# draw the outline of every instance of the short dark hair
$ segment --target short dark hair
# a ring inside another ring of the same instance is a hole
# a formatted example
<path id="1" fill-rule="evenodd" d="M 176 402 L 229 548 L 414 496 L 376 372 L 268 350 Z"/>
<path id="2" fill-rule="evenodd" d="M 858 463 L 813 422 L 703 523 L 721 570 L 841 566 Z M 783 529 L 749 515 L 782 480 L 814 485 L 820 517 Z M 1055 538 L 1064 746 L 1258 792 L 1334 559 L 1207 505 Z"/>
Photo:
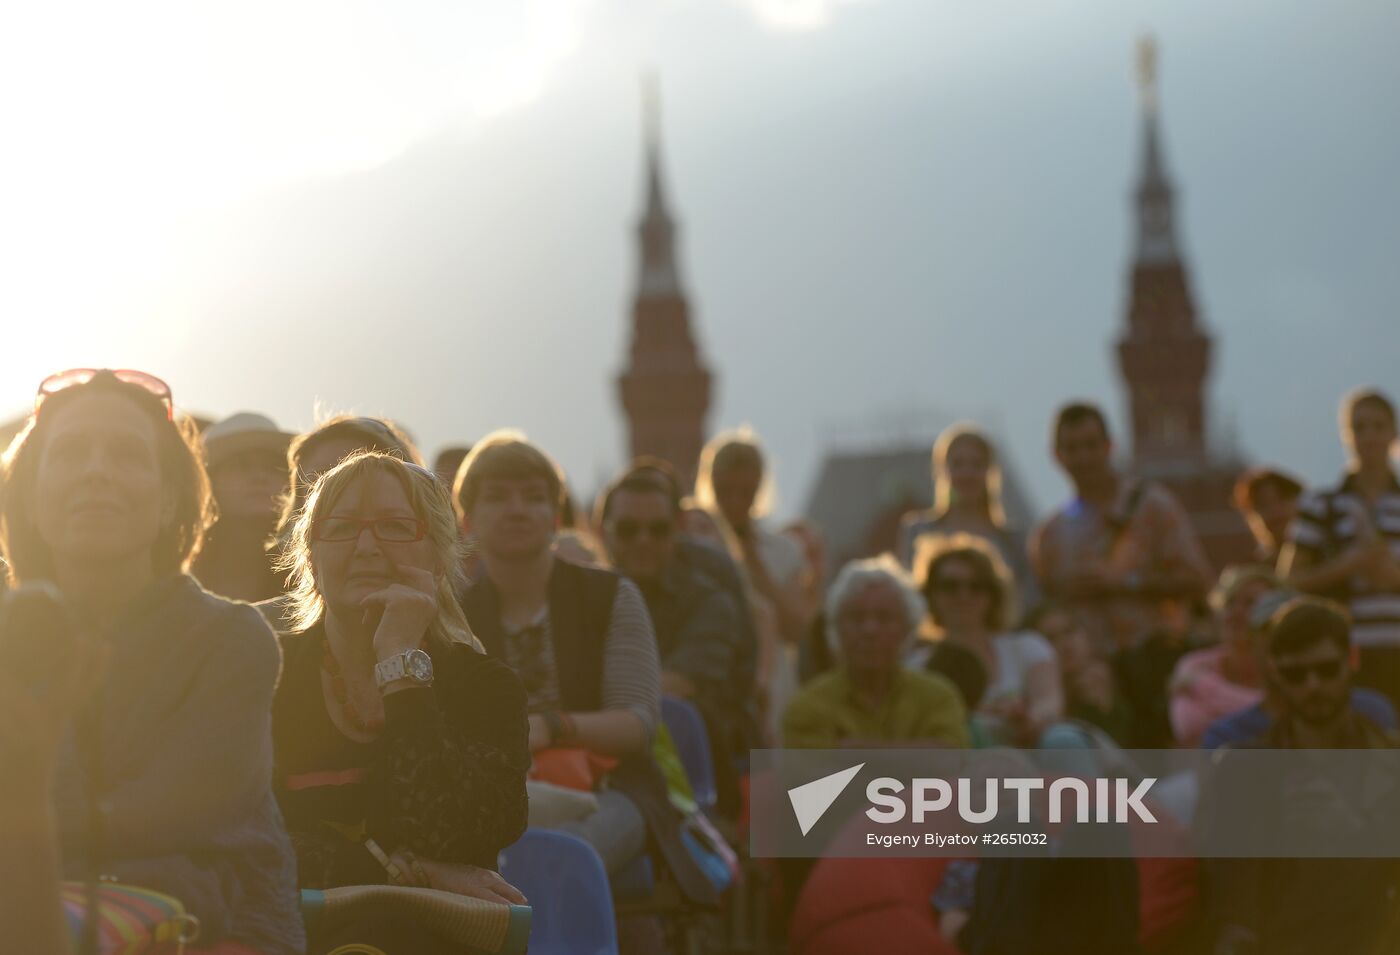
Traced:
<path id="1" fill-rule="evenodd" d="M 1097 422 L 1105 439 L 1110 439 L 1110 434 L 1106 418 L 1098 406 L 1088 402 L 1078 401 L 1064 404 L 1056 413 L 1053 429 L 1054 444 L 1058 447 L 1064 430 L 1090 420 Z"/>
<path id="2" fill-rule="evenodd" d="M 1265 488 L 1274 488 L 1285 498 L 1294 499 L 1301 495 L 1304 486 L 1300 482 L 1284 472 L 1271 468 L 1253 468 L 1242 473 L 1234 485 L 1232 496 L 1236 508 L 1242 511 L 1253 509 L 1258 496 Z"/>
<path id="3" fill-rule="evenodd" d="M 658 493 L 666 498 L 673 517 L 679 517 L 681 510 L 681 497 L 675 485 L 670 483 L 651 466 L 632 467 L 609 486 L 599 501 L 595 522 L 601 526 L 609 518 L 615 498 L 619 493 Z"/>
<path id="4" fill-rule="evenodd" d="M 1348 421 L 1359 407 L 1368 405 L 1381 411 L 1389 420 L 1393 428 L 1397 422 L 1397 414 L 1395 405 L 1386 394 L 1375 388 L 1361 388 L 1351 392 L 1344 397 L 1342 410 L 1345 417 Z"/>
<path id="5" fill-rule="evenodd" d="M 163 399 L 136 384 L 121 381 L 109 374 L 100 374 L 85 384 L 73 385 L 47 397 L 12 441 L 4 457 L 3 475 L 0 479 L 0 547 L 8 564 L 12 584 L 54 575 L 52 554 L 32 522 L 34 488 L 42 449 L 52 422 L 64 407 L 83 394 L 94 394 L 130 400 L 154 424 L 157 436 L 157 454 L 163 484 L 170 490 L 175 507 L 170 523 L 159 532 L 152 549 L 152 568 L 158 573 L 184 572 L 197 554 L 215 512 L 196 424 L 184 415 L 172 416 Z"/>
<path id="6" fill-rule="evenodd" d="M 1270 657 L 1305 651 L 1322 642 L 1330 642 L 1337 646 L 1345 657 L 1349 653 L 1351 646 L 1351 620 L 1346 610 L 1334 602 L 1314 596 L 1301 596 L 1289 600 L 1272 615 L 1264 632 L 1264 644 L 1266 652 Z"/>
<path id="7" fill-rule="evenodd" d="M 453 498 L 460 518 L 469 515 L 485 482 L 491 480 L 519 480 L 537 478 L 545 481 L 549 497 L 557 514 L 562 512 L 567 501 L 562 472 L 553 460 L 518 431 L 504 430 L 490 434 L 477 443 L 459 467 L 453 489 Z"/>
<path id="8" fill-rule="evenodd" d="M 755 442 L 735 439 L 718 446 L 714 452 L 711 470 L 712 474 L 724 473 L 734 469 L 747 468 L 755 469 L 762 473 L 765 468 L 764 455 Z"/>
<path id="9" fill-rule="evenodd" d="M 641 473 L 648 473 L 667 484 L 678 499 L 683 498 L 685 494 L 684 484 L 679 473 L 673 464 L 665 459 L 651 455 L 642 455 L 634 458 L 626 470 L 626 474 Z"/>
<path id="10" fill-rule="evenodd" d="M 446 485 L 450 488 L 455 479 L 455 475 L 465 457 L 469 454 L 471 449 L 471 445 L 449 445 L 442 448 L 434 459 L 432 469 L 441 476 L 448 475 L 444 478 Z"/>

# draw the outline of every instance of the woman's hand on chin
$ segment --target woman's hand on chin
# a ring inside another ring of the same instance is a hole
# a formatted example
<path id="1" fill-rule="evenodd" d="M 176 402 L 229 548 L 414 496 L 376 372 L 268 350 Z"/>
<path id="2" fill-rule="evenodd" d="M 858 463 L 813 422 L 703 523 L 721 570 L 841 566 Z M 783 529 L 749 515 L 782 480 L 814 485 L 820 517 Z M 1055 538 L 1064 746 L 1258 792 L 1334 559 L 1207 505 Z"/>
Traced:
<path id="1" fill-rule="evenodd" d="M 429 627 L 437 615 L 436 591 L 437 583 L 433 574 L 426 570 L 410 567 L 397 567 L 398 581 L 363 598 L 360 603 L 366 611 L 379 617 L 373 640 L 376 658 L 382 661 L 408 650 L 420 647 Z"/>

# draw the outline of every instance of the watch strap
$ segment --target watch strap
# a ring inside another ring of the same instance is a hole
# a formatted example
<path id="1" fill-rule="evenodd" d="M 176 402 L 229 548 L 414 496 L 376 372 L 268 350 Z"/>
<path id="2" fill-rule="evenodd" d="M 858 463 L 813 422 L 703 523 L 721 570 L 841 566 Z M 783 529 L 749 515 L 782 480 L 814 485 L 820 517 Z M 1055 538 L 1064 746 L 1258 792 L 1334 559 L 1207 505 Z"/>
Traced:
<path id="1" fill-rule="evenodd" d="M 376 664 L 375 671 L 376 685 L 381 688 L 388 684 L 408 676 L 408 671 L 406 665 L 406 653 L 400 653 Z"/>

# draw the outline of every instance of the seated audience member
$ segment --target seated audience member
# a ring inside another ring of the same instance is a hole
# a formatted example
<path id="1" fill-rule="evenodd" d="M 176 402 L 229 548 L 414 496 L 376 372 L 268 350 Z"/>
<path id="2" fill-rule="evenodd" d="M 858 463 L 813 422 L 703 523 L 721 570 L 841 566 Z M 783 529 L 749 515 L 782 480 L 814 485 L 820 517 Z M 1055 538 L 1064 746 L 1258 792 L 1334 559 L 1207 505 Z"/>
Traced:
<path id="1" fill-rule="evenodd" d="M 828 638 L 839 664 L 802 688 L 783 712 L 782 743 L 789 748 L 858 748 L 864 746 L 935 745 L 961 747 L 968 744 L 967 716 L 955 685 L 940 675 L 907 668 L 903 664 L 923 616 L 923 604 L 892 556 L 850 562 L 838 574 L 827 596 Z"/>
<path id="2" fill-rule="evenodd" d="M 1226 745 L 1236 746 L 1263 735 L 1271 728 L 1279 704 L 1269 698 L 1266 680 L 1264 699 L 1254 705 L 1223 716 L 1212 723 L 1202 736 L 1201 748 L 1210 750 Z M 1384 731 L 1400 731 L 1400 719 L 1387 697 L 1375 690 L 1353 686 L 1350 692 L 1350 701 L 1353 712 L 1370 721 Z M 1278 589 L 1266 593 L 1256 601 L 1250 615 L 1249 623 L 1253 648 L 1259 659 L 1258 666 L 1261 672 L 1264 666 L 1263 651 L 1266 629 L 1270 619 L 1279 608 L 1300 594 L 1287 589 Z"/>
<path id="3" fill-rule="evenodd" d="M 1112 655 L 1111 660 L 1117 684 L 1133 713 L 1129 746 L 1140 749 L 1166 749 L 1176 745 L 1171 723 L 1169 688 L 1171 677 L 1181 659 L 1192 652 L 1212 646 L 1212 641 L 1197 627 L 1198 614 L 1190 607 L 1177 600 L 1164 600 L 1158 606 L 1155 629 L 1139 645 L 1124 649 Z"/>
<path id="4" fill-rule="evenodd" d="M 1036 746 L 1053 726 L 1064 731 L 1064 700 L 1055 653 L 1047 640 L 1038 633 L 1008 631 L 1014 612 L 1014 590 L 1009 574 L 994 550 L 982 540 L 964 534 L 927 541 L 917 563 L 921 570 L 921 587 L 942 644 L 957 647 L 975 657 L 987 674 L 987 684 L 973 714 L 973 738 L 976 745 Z"/>
<path id="5" fill-rule="evenodd" d="M 456 474 L 462 462 L 470 451 L 470 445 L 449 445 L 442 448 L 434 459 L 432 469 L 435 474 L 443 483 L 445 487 L 450 488 L 454 483 Z"/>
<path id="6" fill-rule="evenodd" d="M 1272 568 L 1276 568 L 1282 548 L 1287 541 L 1288 528 L 1297 514 L 1298 501 L 1303 491 L 1302 484 L 1283 472 L 1269 468 L 1254 468 L 1242 474 L 1234 486 L 1233 495 L 1234 504 L 1244 517 L 1256 543 L 1256 561 Z"/>
<path id="7" fill-rule="evenodd" d="M 503 902 L 525 903 L 523 897 L 496 874 L 496 856 L 525 830 L 527 811 L 525 779 L 529 766 L 524 692 L 510 668 L 480 651 L 457 602 L 453 578 L 460 560 L 455 517 L 448 492 L 430 471 L 389 454 L 358 451 L 321 476 L 294 522 L 282 566 L 291 573 L 284 669 L 273 709 L 279 797 L 297 851 L 301 886 L 311 888 L 372 884 L 412 885 Z M 389 953 L 450 951 L 414 925 L 378 914 L 323 938 L 312 937 L 312 952 L 330 951 L 347 942 L 374 943 Z"/>
<path id="8" fill-rule="evenodd" d="M 529 718 L 529 747 L 534 754 L 549 749 L 581 749 L 617 761 L 597 795 L 599 809 L 585 819 L 560 826 L 587 841 L 599 852 L 609 872 L 616 872 L 643 852 L 651 836 L 687 897 L 702 902 L 714 901 L 715 891 L 686 850 L 680 836 L 680 817 L 669 802 L 665 781 L 652 756 L 652 741 L 659 716 L 660 676 L 656 639 L 643 597 L 634 583 L 607 570 L 584 567 L 556 558 L 551 547 L 563 501 L 563 479 L 554 462 L 517 432 L 496 432 L 476 444 L 458 472 L 453 498 L 462 526 L 480 540 L 483 575 L 464 592 L 463 605 L 470 625 L 491 654 L 513 667 L 525 688 Z"/>
<path id="9" fill-rule="evenodd" d="M 820 529 L 810 520 L 802 519 L 789 523 L 782 532 L 801 546 L 807 561 L 807 569 L 803 575 L 803 586 L 809 604 L 815 611 L 797 649 L 797 677 L 799 685 L 804 685 L 816 676 L 830 669 L 835 663 L 827 638 L 826 620 L 820 609 L 827 585 L 827 559 L 825 538 Z"/>
<path id="10" fill-rule="evenodd" d="M 934 506 L 927 511 L 906 513 L 899 528 L 898 556 L 917 577 L 916 557 L 921 539 L 964 534 L 980 538 L 992 546 L 1013 575 L 1018 598 L 1025 605 L 1035 603 L 1038 587 L 1027 558 L 1024 529 L 1018 532 L 1008 527 L 1001 499 L 1002 476 L 997 452 L 989 437 L 976 426 L 954 425 L 941 433 L 933 449 L 932 472 L 934 487 Z"/>
<path id="11" fill-rule="evenodd" d="M 693 702 L 702 714 L 708 731 L 717 780 L 728 811 L 738 809 L 738 784 L 734 769 L 736 753 L 747 749 L 747 728 L 742 720 L 751 692 L 739 665 L 740 611 L 728 594 L 707 576 L 687 568 L 679 561 L 677 540 L 680 500 L 674 489 L 649 470 L 627 472 L 606 491 L 600 506 L 600 522 L 613 567 L 639 586 L 653 624 L 660 656 L 662 692 Z"/>
<path id="12" fill-rule="evenodd" d="M 1254 706 L 1263 700 L 1263 680 L 1250 624 L 1251 611 L 1256 602 L 1278 584 L 1269 569 L 1232 566 L 1224 571 L 1210 599 L 1217 620 L 1219 639 L 1218 644 L 1186 654 L 1177 664 L 1169 683 L 1170 713 L 1174 737 L 1179 746 L 1197 747 L 1205 731 L 1215 720 L 1234 712 Z"/>
<path id="13" fill-rule="evenodd" d="M 1209 899 L 1220 926 L 1215 951 L 1221 955 L 1310 955 L 1317 952 L 1380 952 L 1376 945 L 1390 914 L 1400 880 L 1394 858 L 1217 859 L 1210 867 Z M 1363 750 L 1396 748 L 1397 739 L 1356 714 L 1349 705 L 1352 671 L 1351 625 L 1343 607 L 1317 597 L 1295 598 L 1274 613 L 1264 633 L 1265 676 L 1278 713 L 1268 731 L 1239 747 L 1292 750 Z M 1363 779 L 1345 793 L 1327 779 L 1267 787 L 1278 798 L 1261 802 L 1257 793 L 1241 795 L 1248 787 L 1230 786 L 1231 754 L 1227 749 L 1217 762 L 1215 798 L 1206 804 L 1217 825 L 1238 826 L 1245 819 L 1262 834 L 1279 831 L 1305 817 L 1321 826 L 1343 819 L 1343 831 L 1366 821 L 1378 808 L 1388 817 L 1393 810 L 1394 780 L 1387 778 L 1378 787 Z M 1261 770 L 1252 763 L 1238 771 L 1256 774 Z M 1384 800 L 1378 807 L 1367 803 L 1374 798 Z"/>
<path id="14" fill-rule="evenodd" d="M 804 566 L 800 579 L 805 605 L 809 608 L 807 629 L 798 646 L 798 674 L 800 682 L 805 682 L 802 657 L 814 636 L 824 643 L 823 627 L 817 625 L 828 582 L 826 542 L 821 529 L 813 522 L 805 518 L 790 522 L 782 528 L 781 533 L 798 544 L 803 554 Z"/>
<path id="15" fill-rule="evenodd" d="M 318 477 L 349 455 L 359 451 L 379 451 L 396 455 L 409 462 L 421 465 L 422 459 L 416 447 L 404 432 L 391 422 L 378 418 L 340 414 L 327 419 L 308 432 L 295 436 L 288 445 L 287 458 L 290 481 L 284 492 L 272 546 L 274 560 L 278 559 L 290 535 L 292 527 Z M 288 603 L 280 597 L 276 603 L 263 604 L 260 608 L 275 628 L 282 628 L 281 616 Z"/>
<path id="16" fill-rule="evenodd" d="M 740 638 L 740 664 L 746 671 L 745 683 L 753 687 L 749 717 L 755 746 L 770 738 L 766 731 L 768 702 L 767 691 L 780 650 L 777 615 L 772 603 L 755 589 L 743 560 L 742 550 L 737 540 L 720 519 L 687 497 L 682 502 L 679 558 L 694 569 L 707 575 L 720 584 L 742 610 L 743 616 Z"/>
<path id="17" fill-rule="evenodd" d="M 770 731 L 797 687 L 797 650 L 818 608 L 809 604 L 808 572 L 804 550 L 795 539 L 771 529 L 763 519 L 772 502 L 773 482 L 771 469 L 755 435 L 745 430 L 717 435 L 707 444 L 701 456 L 695 491 L 696 500 L 721 522 L 737 544 L 740 558 L 755 590 L 768 602 L 774 612 L 780 641 L 763 685 L 768 703 Z"/>
<path id="18" fill-rule="evenodd" d="M 254 603 L 276 597 L 284 591 L 283 578 L 275 572 L 268 546 L 276 528 L 282 496 L 289 485 L 287 451 L 292 435 L 278 430 L 274 422 L 261 415 L 241 412 L 210 426 L 202 435 L 206 465 L 218 513 L 191 571 L 205 589 L 227 598 Z"/>
<path id="19" fill-rule="evenodd" d="M 41 385 L 34 413 L 4 456 L 0 544 L 15 588 L 48 585 L 71 623 L 55 609 L 42 618 L 11 614 L 3 638 L 28 664 L 0 675 L 0 702 L 8 737 L 3 745 L 6 842 L 3 904 L 6 950 L 61 953 L 69 944 L 57 900 L 60 850 L 47 840 L 59 839 L 64 878 L 85 878 L 99 873 L 177 897 L 201 921 L 200 943 L 231 952 L 291 955 L 304 949 L 293 856 L 271 791 L 271 706 L 279 661 L 275 638 L 253 608 L 206 593 L 186 572 L 211 518 L 210 492 L 193 428 L 175 419 L 169 386 L 144 372 L 75 370 L 50 377 Z M 24 878 L 13 872 L 11 861 L 27 849 L 36 867 Z M 15 590 L 9 599 L 35 599 L 35 594 Z"/>
<path id="20" fill-rule="evenodd" d="M 1072 614 L 1055 604 L 1045 604 L 1027 617 L 1025 629 L 1043 634 L 1056 652 L 1066 703 L 1065 716 L 1097 727 L 1120 745 L 1131 745 L 1134 714 L 1119 686 L 1111 665 L 1095 652 L 1088 634 Z"/>

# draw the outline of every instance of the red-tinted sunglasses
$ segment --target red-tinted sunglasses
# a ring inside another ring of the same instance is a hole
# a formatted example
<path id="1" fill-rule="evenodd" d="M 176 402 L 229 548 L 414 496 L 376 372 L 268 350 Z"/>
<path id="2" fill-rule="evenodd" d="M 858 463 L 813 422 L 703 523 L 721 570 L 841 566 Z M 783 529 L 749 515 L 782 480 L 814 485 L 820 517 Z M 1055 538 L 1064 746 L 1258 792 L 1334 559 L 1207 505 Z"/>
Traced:
<path id="1" fill-rule="evenodd" d="M 139 370 L 123 369 L 103 369 L 81 368 L 71 369 L 48 376 L 40 385 L 34 401 L 36 414 L 45 399 L 68 388 L 87 384 L 103 376 L 109 376 L 117 381 L 138 386 L 159 398 L 165 406 L 168 420 L 173 420 L 173 399 L 169 385 L 159 378 Z"/>

